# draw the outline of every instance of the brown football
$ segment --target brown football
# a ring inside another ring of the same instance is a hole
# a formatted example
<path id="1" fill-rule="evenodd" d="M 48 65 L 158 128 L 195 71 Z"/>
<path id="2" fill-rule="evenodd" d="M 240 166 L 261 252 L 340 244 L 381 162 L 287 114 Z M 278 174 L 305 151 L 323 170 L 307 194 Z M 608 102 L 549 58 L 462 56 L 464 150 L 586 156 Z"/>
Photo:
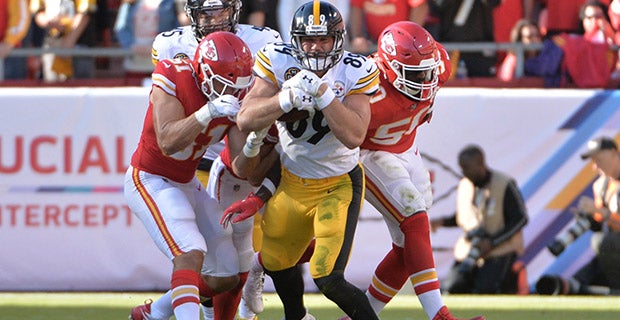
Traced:
<path id="1" fill-rule="evenodd" d="M 304 119 L 309 117 L 309 112 L 305 110 L 302 110 L 294 109 L 284 114 L 278 118 L 279 121 L 290 122 L 295 122 L 299 120 Z"/>

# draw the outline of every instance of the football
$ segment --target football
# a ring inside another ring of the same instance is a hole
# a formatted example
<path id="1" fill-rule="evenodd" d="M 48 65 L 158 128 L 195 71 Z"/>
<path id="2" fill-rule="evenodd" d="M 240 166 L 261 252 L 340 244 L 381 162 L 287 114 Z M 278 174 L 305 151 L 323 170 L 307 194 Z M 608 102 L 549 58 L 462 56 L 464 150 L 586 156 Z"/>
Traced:
<path id="1" fill-rule="evenodd" d="M 309 112 L 305 110 L 302 110 L 294 109 L 284 114 L 278 118 L 279 121 L 290 122 L 295 122 L 299 120 L 305 119 L 309 117 Z"/>

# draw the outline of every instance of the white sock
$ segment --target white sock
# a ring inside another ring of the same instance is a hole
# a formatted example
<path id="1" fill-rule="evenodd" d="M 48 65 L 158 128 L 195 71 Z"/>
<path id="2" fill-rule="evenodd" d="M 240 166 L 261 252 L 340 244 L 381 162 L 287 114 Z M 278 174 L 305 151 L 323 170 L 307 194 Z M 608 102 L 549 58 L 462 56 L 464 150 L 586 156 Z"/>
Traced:
<path id="1" fill-rule="evenodd" d="M 170 318 L 173 314 L 172 303 L 172 291 L 168 290 L 166 293 L 156 300 L 151 304 L 151 316 L 155 319 L 166 319 Z"/>
<path id="2" fill-rule="evenodd" d="M 369 291 L 366 291 L 366 296 L 367 296 L 372 308 L 377 315 L 385 308 L 386 304 L 383 302 L 378 300 L 374 297 L 371 295 Z"/>
<path id="3" fill-rule="evenodd" d="M 433 318 L 441 308 L 444 304 L 442 300 L 442 297 L 439 289 L 435 289 L 424 293 L 417 296 L 421 304 L 429 319 L 433 319 Z"/>

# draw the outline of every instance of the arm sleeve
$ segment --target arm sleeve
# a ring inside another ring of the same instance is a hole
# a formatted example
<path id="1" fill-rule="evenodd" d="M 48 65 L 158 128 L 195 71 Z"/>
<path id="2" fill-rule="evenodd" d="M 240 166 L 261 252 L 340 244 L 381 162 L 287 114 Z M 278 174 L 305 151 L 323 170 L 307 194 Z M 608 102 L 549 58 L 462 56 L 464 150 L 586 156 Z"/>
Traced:
<path id="1" fill-rule="evenodd" d="M 527 211 L 524 202 L 515 182 L 511 181 L 506 188 L 504 200 L 504 209 L 503 207 L 505 225 L 504 229 L 492 236 L 492 246 L 495 247 L 511 238 L 515 234 L 521 230 L 528 222 Z"/>

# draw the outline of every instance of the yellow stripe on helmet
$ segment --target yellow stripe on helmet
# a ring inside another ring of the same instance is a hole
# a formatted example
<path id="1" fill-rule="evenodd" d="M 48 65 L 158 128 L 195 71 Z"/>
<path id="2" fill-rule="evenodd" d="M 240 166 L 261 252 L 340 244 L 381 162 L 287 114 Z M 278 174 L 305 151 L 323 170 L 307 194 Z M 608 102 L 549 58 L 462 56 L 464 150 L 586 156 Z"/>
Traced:
<path id="1" fill-rule="evenodd" d="M 320 25 L 320 0 L 314 0 L 313 7 L 313 25 Z"/>

